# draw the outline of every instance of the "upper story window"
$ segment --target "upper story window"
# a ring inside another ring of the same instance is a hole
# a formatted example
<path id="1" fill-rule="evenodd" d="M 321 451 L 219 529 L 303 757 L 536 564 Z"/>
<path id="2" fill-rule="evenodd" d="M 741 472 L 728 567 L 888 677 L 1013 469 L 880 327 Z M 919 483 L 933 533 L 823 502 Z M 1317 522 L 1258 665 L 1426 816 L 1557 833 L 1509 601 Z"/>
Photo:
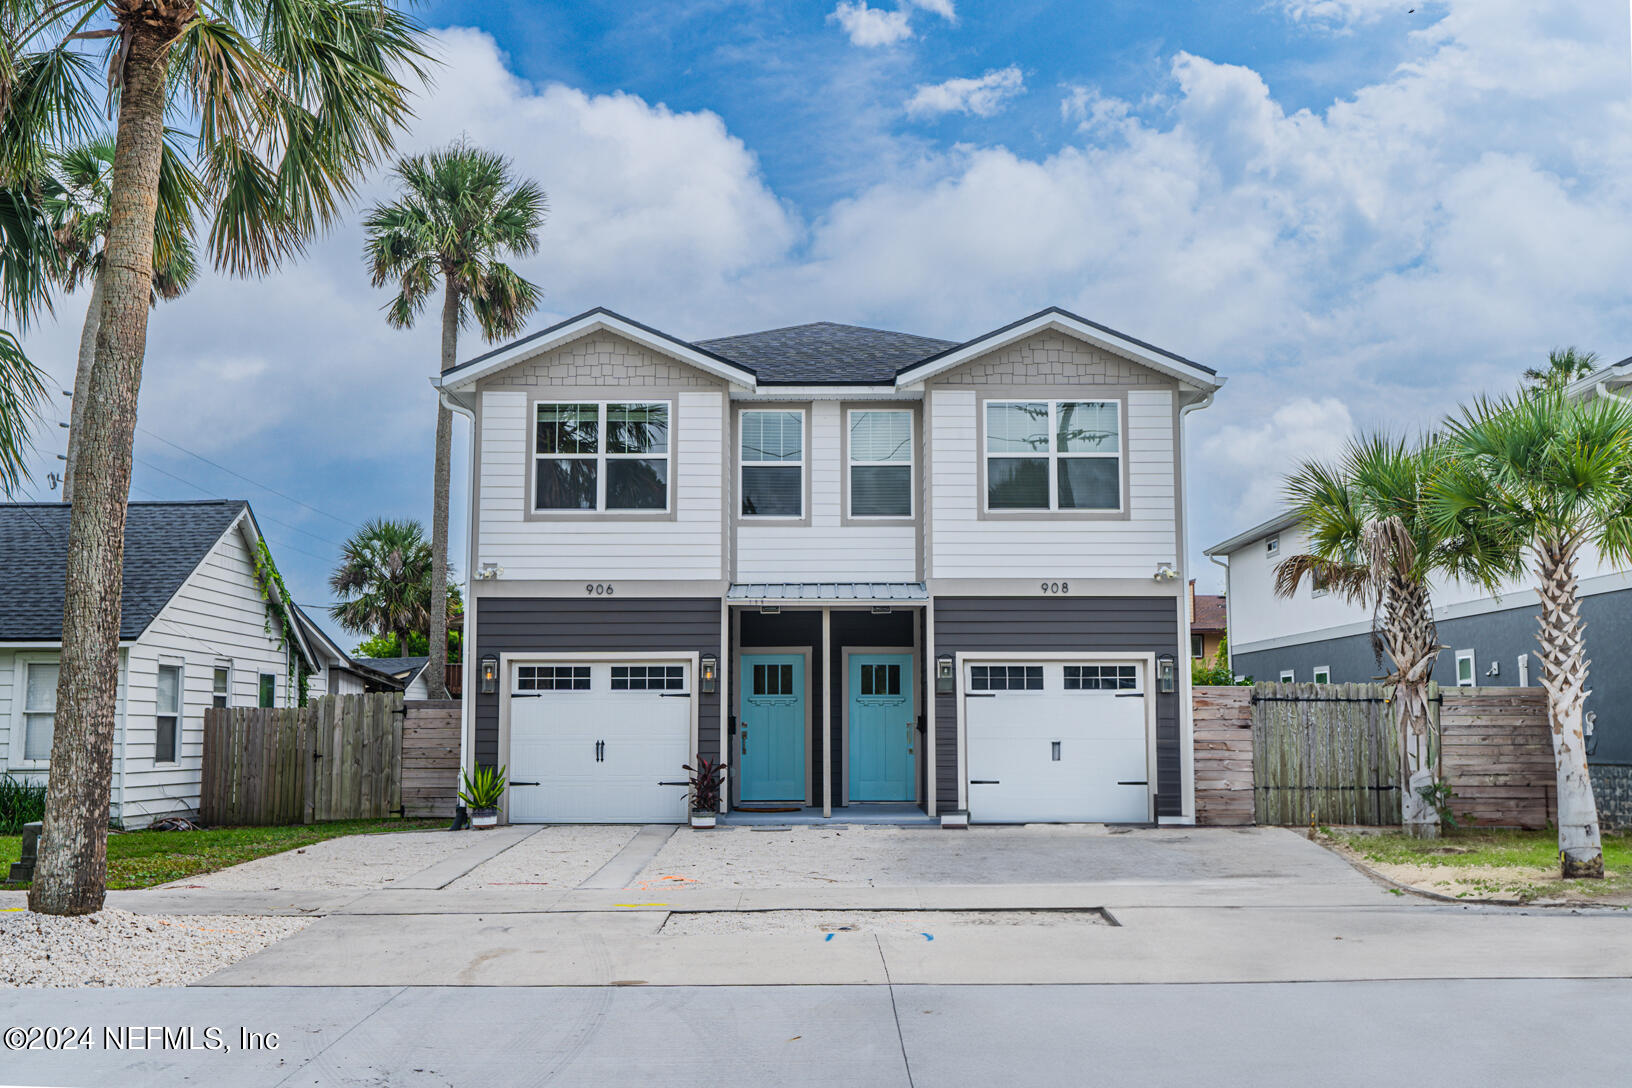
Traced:
<path id="1" fill-rule="evenodd" d="M 1116 511 L 1121 509 L 1121 425 L 1118 401 L 988 401 L 985 408 L 987 509 L 992 510 L 1065 510 Z"/>
<path id="2" fill-rule="evenodd" d="M 539 511 L 582 511 L 665 512 L 669 505 L 670 411 L 668 403 L 580 402 L 564 403 L 546 402 L 537 404 L 535 461 L 535 509 Z"/>
<path id="3" fill-rule="evenodd" d="M 742 516 L 747 517 L 803 518 L 804 440 L 804 411 L 799 409 L 743 410 L 740 416 L 740 433 Z"/>
<path id="4" fill-rule="evenodd" d="M 899 410 L 856 409 L 849 412 L 848 421 L 849 490 L 850 516 L 858 518 L 889 517 L 910 517 L 913 513 L 913 465 L 912 412 Z"/>

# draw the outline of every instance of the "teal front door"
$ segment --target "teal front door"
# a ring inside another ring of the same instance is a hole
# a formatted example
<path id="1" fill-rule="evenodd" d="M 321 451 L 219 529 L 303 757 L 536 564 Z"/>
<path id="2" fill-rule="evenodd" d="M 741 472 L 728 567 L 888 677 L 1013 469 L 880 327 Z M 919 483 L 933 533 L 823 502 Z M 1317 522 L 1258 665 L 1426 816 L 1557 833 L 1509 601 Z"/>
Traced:
<path id="1" fill-rule="evenodd" d="M 806 693 L 805 658 L 799 654 L 742 654 L 740 680 L 741 699 L 738 717 L 737 772 L 740 802 L 806 802 Z"/>
<path id="2" fill-rule="evenodd" d="M 848 682 L 849 758 L 849 800 L 853 802 L 915 801 L 916 783 L 915 752 L 918 738 L 914 711 L 913 658 L 911 654 L 852 654 L 849 659 Z"/>

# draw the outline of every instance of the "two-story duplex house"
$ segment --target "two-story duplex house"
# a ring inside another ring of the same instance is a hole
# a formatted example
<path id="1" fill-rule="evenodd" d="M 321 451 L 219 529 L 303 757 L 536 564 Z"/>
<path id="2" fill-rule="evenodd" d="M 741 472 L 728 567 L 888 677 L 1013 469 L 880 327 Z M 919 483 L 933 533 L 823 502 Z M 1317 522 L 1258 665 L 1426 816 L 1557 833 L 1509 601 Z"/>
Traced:
<path id="1" fill-rule="evenodd" d="M 962 343 L 824 322 L 690 343 L 599 308 L 467 361 L 436 380 L 446 404 L 472 419 L 468 612 L 465 765 L 507 765 L 510 821 L 683 821 L 688 801 L 683 766 L 696 754 L 728 764 L 724 808 L 833 813 L 868 804 L 972 821 L 1188 821 L 1193 817 L 1187 658 L 1189 653 L 1182 440 L 1184 415 L 1207 404 L 1223 381 L 1209 368 L 1055 308 Z"/>

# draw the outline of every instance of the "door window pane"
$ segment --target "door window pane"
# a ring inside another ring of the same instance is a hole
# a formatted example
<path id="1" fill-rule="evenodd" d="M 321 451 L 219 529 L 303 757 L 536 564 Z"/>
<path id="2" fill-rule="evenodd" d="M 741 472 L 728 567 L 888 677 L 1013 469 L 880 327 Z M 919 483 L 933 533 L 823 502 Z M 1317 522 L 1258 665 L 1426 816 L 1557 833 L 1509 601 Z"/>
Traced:
<path id="1" fill-rule="evenodd" d="M 24 709 L 24 745 L 23 758 L 29 760 L 49 760 L 51 754 L 59 670 L 57 663 L 29 663 L 27 667 Z"/>

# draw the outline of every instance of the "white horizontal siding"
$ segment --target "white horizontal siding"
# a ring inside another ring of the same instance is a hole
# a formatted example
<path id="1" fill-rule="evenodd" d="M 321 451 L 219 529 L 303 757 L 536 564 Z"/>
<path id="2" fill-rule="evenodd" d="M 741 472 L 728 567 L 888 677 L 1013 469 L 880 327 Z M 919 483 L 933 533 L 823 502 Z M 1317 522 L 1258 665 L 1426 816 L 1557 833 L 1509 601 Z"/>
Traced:
<path id="1" fill-rule="evenodd" d="M 736 582 L 855 581 L 912 581 L 917 579 L 915 524 L 843 524 L 843 458 L 841 405 L 828 401 L 811 404 L 811 448 L 806 453 L 810 485 L 810 525 L 745 522 L 738 527 Z"/>
<path id="2" fill-rule="evenodd" d="M 674 423 L 673 520 L 583 519 L 528 520 L 529 442 L 528 393 L 490 390 L 482 394 L 480 449 L 480 493 L 476 566 L 489 562 L 502 566 L 505 579 L 716 579 L 722 576 L 722 441 L 725 424 L 725 396 L 718 391 L 678 393 Z"/>
<path id="3" fill-rule="evenodd" d="M 976 394 L 971 391 L 936 389 L 930 396 L 932 577 L 943 578 L 1037 577 L 1042 578 L 1150 578 L 1158 562 L 1176 562 L 1174 394 L 1166 390 L 1129 390 L 1127 397 L 1126 444 L 1129 515 L 1127 519 L 1087 519 L 1051 516 L 982 519 Z"/>
<path id="4" fill-rule="evenodd" d="M 212 704 L 213 672 L 219 662 L 231 662 L 230 706 L 257 706 L 261 672 L 275 676 L 276 706 L 290 705 L 288 658 L 267 626 L 267 609 L 254 571 L 250 551 L 240 531 L 227 533 L 129 651 L 125 748 L 124 825 L 137 827 L 167 813 L 196 811 L 199 798 L 204 710 Z M 183 669 L 183 708 L 175 764 L 155 763 L 157 670 L 160 664 L 180 664 Z"/>

